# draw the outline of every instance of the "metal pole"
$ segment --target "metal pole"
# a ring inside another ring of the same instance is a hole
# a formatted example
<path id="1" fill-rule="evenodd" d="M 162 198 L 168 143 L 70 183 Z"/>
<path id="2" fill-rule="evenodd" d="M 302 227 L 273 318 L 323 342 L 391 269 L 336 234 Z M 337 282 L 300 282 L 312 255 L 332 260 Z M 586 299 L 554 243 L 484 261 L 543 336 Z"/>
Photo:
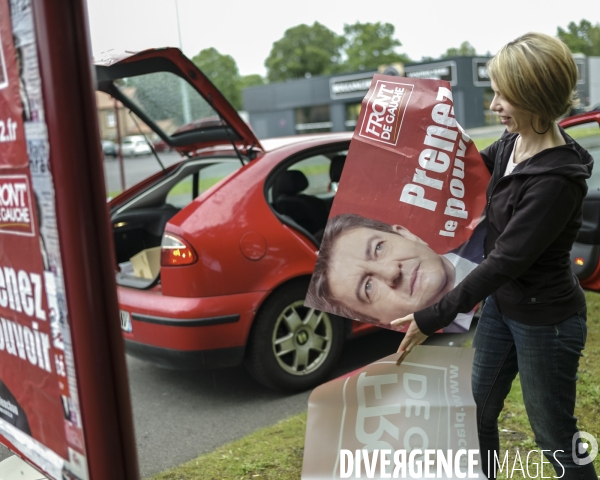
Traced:
<path id="1" fill-rule="evenodd" d="M 116 121 L 117 139 L 117 144 L 118 148 L 117 153 L 118 157 L 120 178 L 121 188 L 121 192 L 125 191 L 126 187 L 125 182 L 125 177 L 124 164 L 121 146 L 122 146 L 121 138 L 120 125 L 119 113 L 118 104 L 117 100 L 113 98 L 113 104 Z"/>
<path id="2" fill-rule="evenodd" d="M 189 101 L 189 97 L 187 88 L 187 82 L 180 78 L 180 86 L 181 92 L 184 121 L 184 125 L 189 124 L 192 120 L 191 111 Z M 175 0 L 176 15 L 177 23 L 177 27 L 179 43 L 179 48 L 183 53 L 181 34 L 179 17 L 178 8 L 178 0 Z"/>
<path id="3" fill-rule="evenodd" d="M 50 151 L 50 162 L 54 182 L 58 229 L 72 342 L 87 462 L 90 480 L 130 480 L 139 479 L 129 388 L 120 324 L 114 272 L 115 258 L 107 214 L 102 158 L 98 147 L 100 143 L 88 26 L 88 16 L 85 0 L 33 0 L 34 18 Z"/>

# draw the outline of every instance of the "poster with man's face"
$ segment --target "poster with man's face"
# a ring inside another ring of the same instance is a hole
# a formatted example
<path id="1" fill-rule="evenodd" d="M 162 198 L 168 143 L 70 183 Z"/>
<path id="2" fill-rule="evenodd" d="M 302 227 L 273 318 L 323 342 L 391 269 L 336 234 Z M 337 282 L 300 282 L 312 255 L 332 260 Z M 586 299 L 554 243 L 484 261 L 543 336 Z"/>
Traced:
<path id="1" fill-rule="evenodd" d="M 445 81 L 375 75 L 368 93 L 364 100 L 322 241 L 306 301 L 307 306 L 348 318 L 391 328 L 390 322 L 436 303 L 482 261 L 485 225 L 481 222 L 489 174 L 473 142 L 457 122 L 450 84 Z M 459 315 L 446 331 L 468 331 L 473 312 Z"/>

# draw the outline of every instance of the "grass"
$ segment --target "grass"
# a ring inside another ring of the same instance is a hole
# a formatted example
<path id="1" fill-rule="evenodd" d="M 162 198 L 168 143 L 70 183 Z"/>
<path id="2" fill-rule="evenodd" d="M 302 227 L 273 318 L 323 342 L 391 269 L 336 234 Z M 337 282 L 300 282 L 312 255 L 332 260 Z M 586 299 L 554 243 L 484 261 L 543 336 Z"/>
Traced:
<path id="1" fill-rule="evenodd" d="M 299 479 L 301 474 L 304 440 L 306 424 L 306 412 L 269 427 L 264 428 L 244 438 L 225 445 L 210 453 L 203 455 L 185 464 L 153 477 L 152 480 L 220 480 L 224 479 L 241 480 Z M 579 368 L 578 397 L 575 414 L 578 418 L 579 429 L 593 434 L 600 440 L 600 327 L 600 294 L 587 292 L 586 296 L 588 304 L 588 334 L 586 348 Z M 516 449 L 522 451 L 537 450 L 523 404 L 520 382 L 518 376 L 505 402 L 505 406 L 499 421 L 501 432 L 501 458 L 508 449 L 511 467 Z M 556 475 L 547 463 L 543 472 L 546 477 Z M 600 473 L 600 454 L 594 461 L 596 471 Z M 520 471 L 516 470 L 511 478 L 530 478 L 521 476 Z M 532 458 L 530 464 L 531 476 L 535 469 Z M 507 479 L 501 472 L 497 479 Z"/>
<path id="2" fill-rule="evenodd" d="M 579 127 L 573 127 L 568 130 L 568 134 L 574 139 L 578 139 L 586 137 L 598 137 L 599 133 L 599 130 L 597 126 L 581 126 Z"/>
<path id="3" fill-rule="evenodd" d="M 482 138 L 474 139 L 473 141 L 479 151 L 485 148 L 495 142 L 500 137 L 491 137 L 487 138 Z"/>
<path id="4" fill-rule="evenodd" d="M 329 163 L 321 163 L 323 164 L 303 165 L 297 167 L 295 166 L 290 169 L 294 170 L 298 170 L 304 173 L 307 177 L 326 174 L 329 175 Z"/>
<path id="5" fill-rule="evenodd" d="M 175 185 L 169 192 L 169 196 L 189 195 L 189 198 L 191 202 L 192 188 L 192 184 L 191 179 L 185 179 L 185 180 Z M 199 190 L 199 194 L 207 190 L 221 180 L 224 177 L 220 176 L 219 177 L 203 178 L 200 179 Z M 119 190 L 117 191 L 112 191 L 107 193 L 107 198 L 114 198 L 122 192 Z"/>
<path id="6" fill-rule="evenodd" d="M 303 456 L 304 438 L 306 427 L 306 413 L 291 417 L 270 427 L 261 429 L 246 437 L 223 446 L 210 453 L 199 457 L 173 469 L 155 476 L 151 480 L 193 480 L 199 479 L 206 480 L 237 479 L 282 480 L 296 480 L 300 478 Z"/>

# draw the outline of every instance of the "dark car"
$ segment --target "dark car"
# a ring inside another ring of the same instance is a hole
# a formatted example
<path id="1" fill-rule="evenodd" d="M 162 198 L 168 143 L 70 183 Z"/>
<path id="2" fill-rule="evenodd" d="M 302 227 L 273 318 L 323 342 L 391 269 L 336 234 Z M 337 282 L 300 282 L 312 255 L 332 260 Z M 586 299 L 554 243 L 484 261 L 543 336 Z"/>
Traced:
<path id="1" fill-rule="evenodd" d="M 116 143 L 111 140 L 102 140 L 101 143 L 103 153 L 105 157 L 108 156 L 115 158 L 117 155 L 117 148 Z"/>

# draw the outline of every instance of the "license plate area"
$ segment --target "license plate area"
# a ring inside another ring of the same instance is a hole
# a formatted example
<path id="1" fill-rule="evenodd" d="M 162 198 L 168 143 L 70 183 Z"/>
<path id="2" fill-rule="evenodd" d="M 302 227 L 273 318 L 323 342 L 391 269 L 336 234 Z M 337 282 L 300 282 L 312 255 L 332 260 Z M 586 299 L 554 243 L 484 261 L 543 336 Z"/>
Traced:
<path id="1" fill-rule="evenodd" d="M 120 315 L 121 329 L 125 332 L 130 333 L 132 332 L 132 328 L 131 319 L 129 312 L 122 310 L 120 310 Z"/>

